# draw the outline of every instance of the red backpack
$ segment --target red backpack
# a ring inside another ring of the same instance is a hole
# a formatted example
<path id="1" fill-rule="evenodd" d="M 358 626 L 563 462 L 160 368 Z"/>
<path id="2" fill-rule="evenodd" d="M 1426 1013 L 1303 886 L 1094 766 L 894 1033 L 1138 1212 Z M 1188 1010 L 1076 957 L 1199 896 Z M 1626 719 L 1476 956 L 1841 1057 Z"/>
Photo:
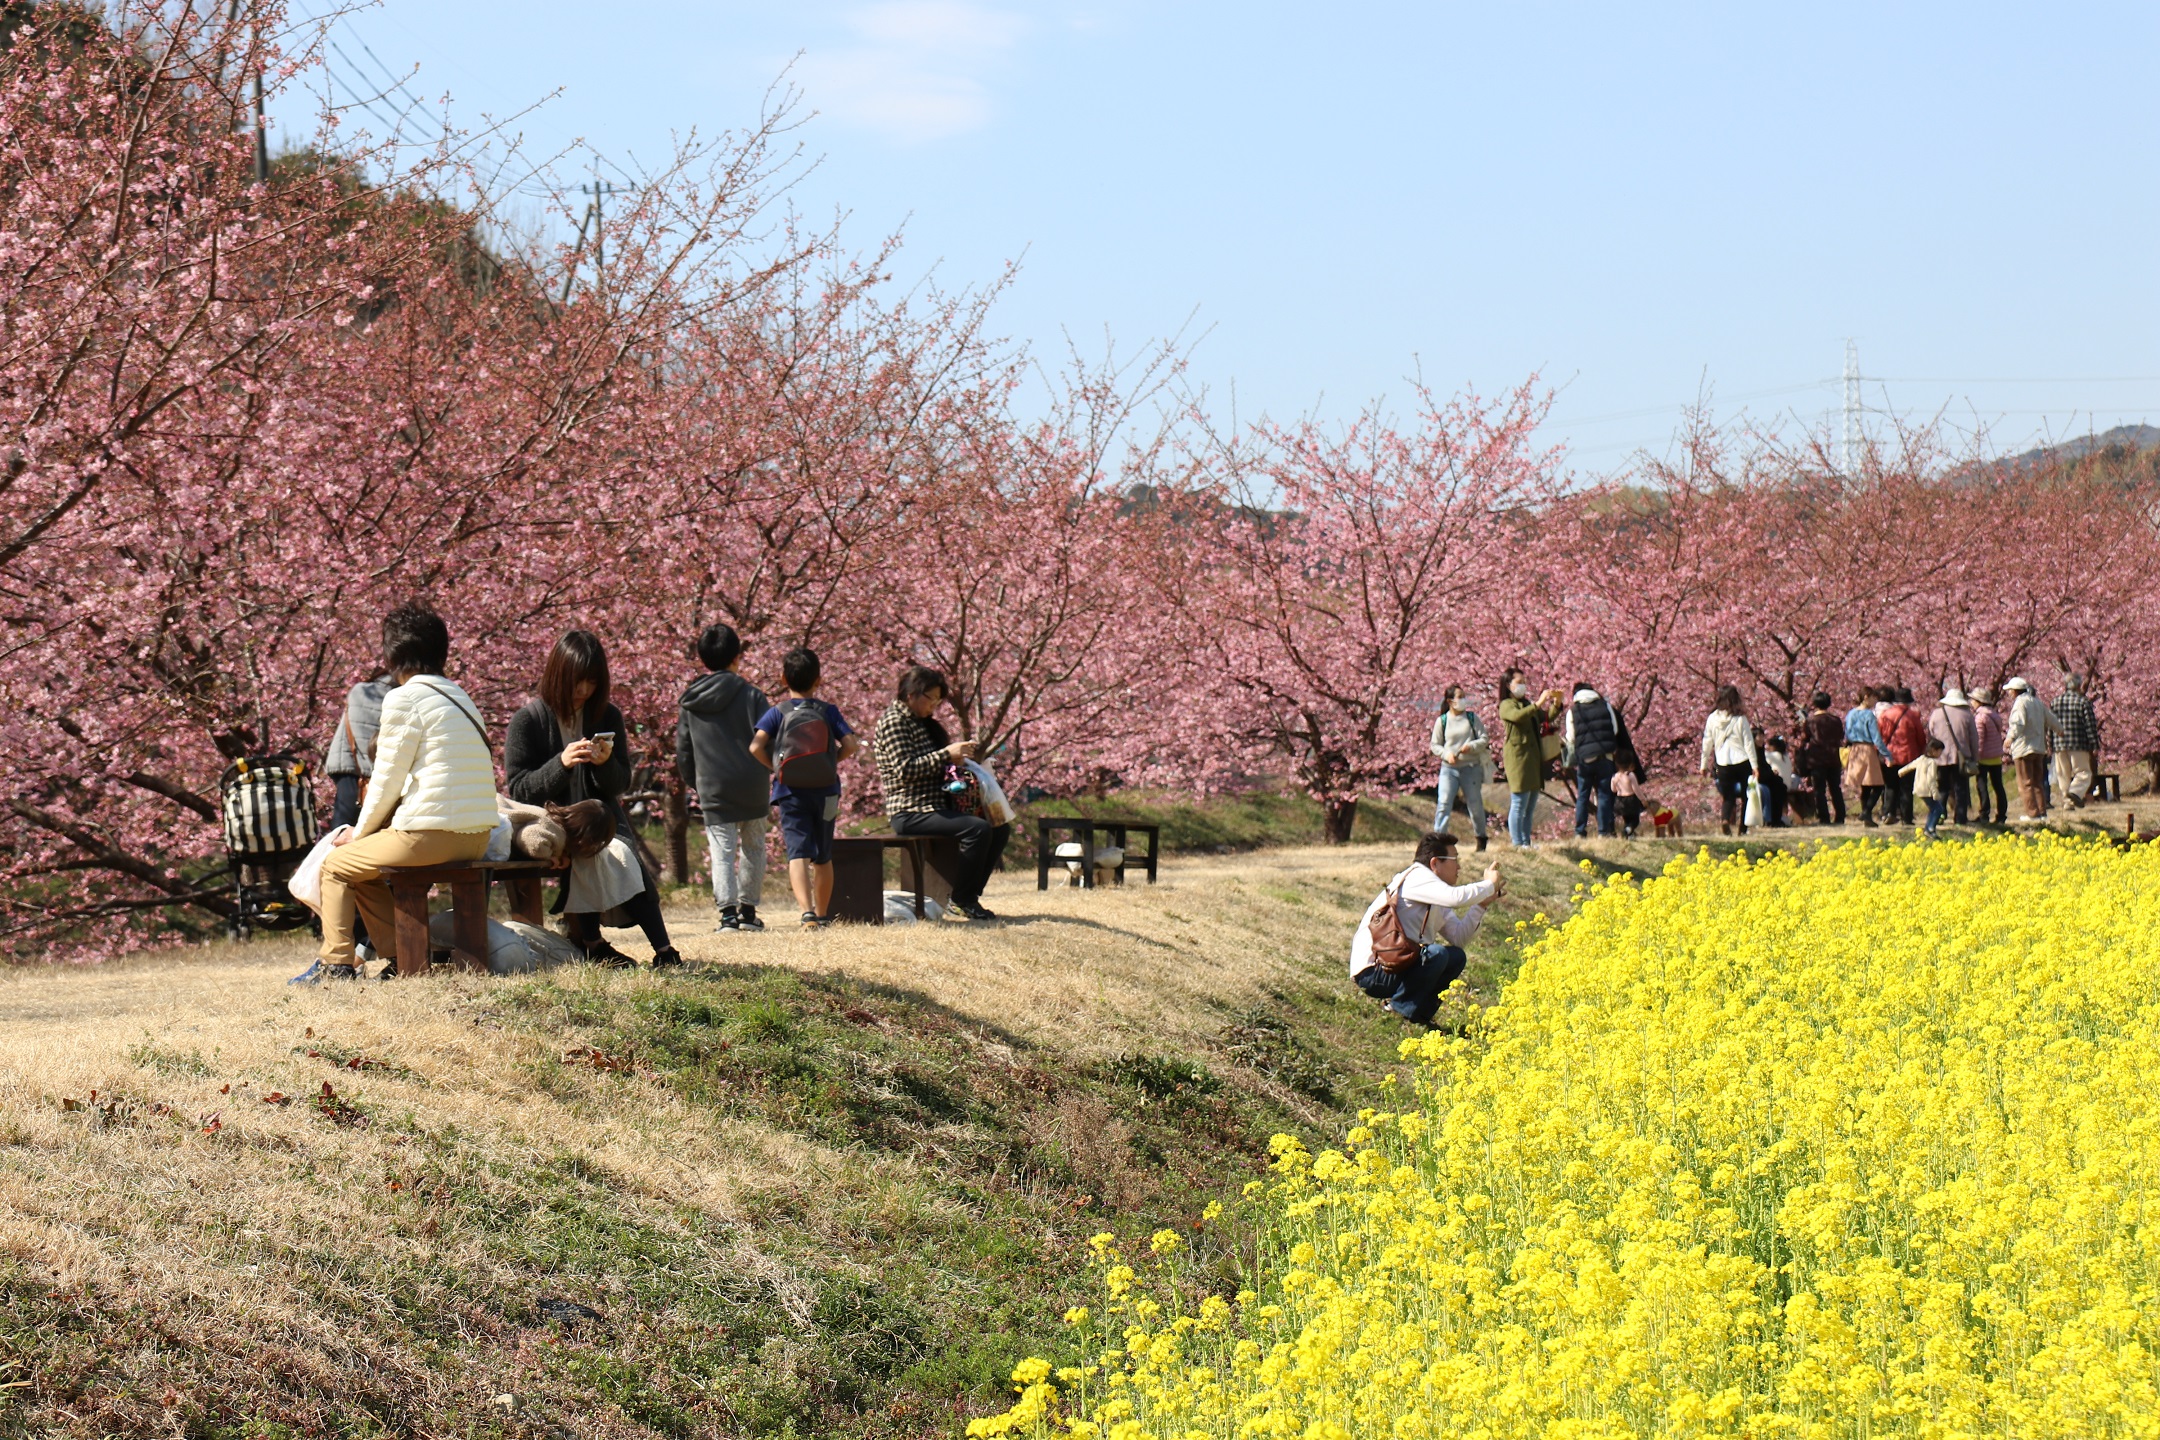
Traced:
<path id="1" fill-rule="evenodd" d="M 832 788 L 840 783 L 835 756 L 837 750 L 825 703 L 810 697 L 782 700 L 778 707 L 781 713 L 780 730 L 773 743 L 776 778 L 791 790 Z"/>

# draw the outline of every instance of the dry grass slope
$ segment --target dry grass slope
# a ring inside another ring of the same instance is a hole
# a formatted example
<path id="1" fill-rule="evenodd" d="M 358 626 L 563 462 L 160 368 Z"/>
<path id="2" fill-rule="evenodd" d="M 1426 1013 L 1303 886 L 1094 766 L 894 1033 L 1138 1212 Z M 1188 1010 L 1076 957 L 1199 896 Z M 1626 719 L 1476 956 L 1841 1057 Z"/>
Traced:
<path id="1" fill-rule="evenodd" d="M 513 980 L 450 976 L 307 992 L 284 987 L 305 949 L 289 941 L 144 956 L 89 970 L 0 975 L 0 1368 L 0 1435 L 949 1435 L 967 1415 L 1001 1408 L 1003 1373 L 1071 1304 L 1072 1250 L 1091 1230 L 1191 1226 L 1200 1207 L 1261 1170 L 1271 1131 L 1332 1138 L 1389 1066 L 1402 1028 L 1348 987 L 1341 959 L 1349 928 L 1403 851 L 1370 846 L 1172 860 L 1161 885 L 1089 894 L 1004 878 L 987 897 L 1007 922 L 720 937 L 696 908 L 673 914 L 689 974 L 569 972 Z M 1501 919 L 1563 912 L 1579 856 L 1654 869 L 1678 847 L 1643 844 L 1508 857 L 1516 889 Z M 1489 996 L 1513 965 L 1501 922 L 1477 945 L 1471 979 Z M 1202 1237 L 1196 1284 L 1236 1270 L 1239 1236 Z"/>

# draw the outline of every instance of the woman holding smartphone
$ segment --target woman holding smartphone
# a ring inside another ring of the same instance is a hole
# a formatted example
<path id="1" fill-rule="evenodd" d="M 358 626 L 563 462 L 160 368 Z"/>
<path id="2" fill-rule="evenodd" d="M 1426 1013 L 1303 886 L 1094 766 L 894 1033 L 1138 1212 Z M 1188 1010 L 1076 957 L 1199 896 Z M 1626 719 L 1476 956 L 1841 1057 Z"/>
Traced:
<path id="1" fill-rule="evenodd" d="M 538 696 L 518 711 L 510 722 L 504 754 L 509 792 L 514 799 L 536 805 L 600 801 L 615 822 L 615 838 L 599 854 L 574 861 L 558 902 L 588 960 L 614 968 L 630 968 L 636 963 L 601 937 L 602 916 L 614 910 L 639 927 L 654 948 L 654 968 L 678 967 L 684 962 L 669 940 L 654 879 L 644 870 L 621 796 L 630 786 L 632 770 L 621 712 L 611 701 L 607 656 L 598 638 L 586 630 L 571 630 L 552 648 L 541 678 Z"/>

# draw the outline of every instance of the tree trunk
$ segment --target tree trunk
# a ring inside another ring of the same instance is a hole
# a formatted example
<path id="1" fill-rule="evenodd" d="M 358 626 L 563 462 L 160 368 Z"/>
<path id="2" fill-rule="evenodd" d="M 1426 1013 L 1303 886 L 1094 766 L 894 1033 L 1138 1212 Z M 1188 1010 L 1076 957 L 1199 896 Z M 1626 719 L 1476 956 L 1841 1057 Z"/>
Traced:
<path id="1" fill-rule="evenodd" d="M 680 778 L 671 774 L 665 777 L 665 825 L 669 864 L 677 885 L 688 885 L 694 883 L 690 870 L 688 839 L 689 821 L 685 788 Z"/>
<path id="2" fill-rule="evenodd" d="M 1323 802 L 1324 814 L 1324 836 L 1326 843 L 1340 845 L 1349 843 L 1357 814 L 1358 802 L 1356 798 L 1343 799 L 1330 799 Z"/>

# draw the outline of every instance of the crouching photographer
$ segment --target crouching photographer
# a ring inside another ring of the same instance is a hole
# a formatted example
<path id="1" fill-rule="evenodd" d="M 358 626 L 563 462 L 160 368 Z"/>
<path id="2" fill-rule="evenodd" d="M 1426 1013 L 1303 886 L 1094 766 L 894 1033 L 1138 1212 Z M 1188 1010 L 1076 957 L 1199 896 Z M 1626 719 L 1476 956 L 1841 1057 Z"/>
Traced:
<path id="1" fill-rule="evenodd" d="M 1486 907 L 1504 893 L 1497 864 L 1488 868 L 1483 879 L 1468 886 L 1459 884 L 1460 862 L 1454 835 L 1435 832 L 1420 837 L 1413 864 L 1395 876 L 1368 908 L 1353 938 L 1349 962 L 1351 977 L 1361 989 L 1404 1018 L 1419 1023 L 1430 1023 L 1443 992 L 1463 973 L 1467 958 L 1462 946 L 1479 930 Z"/>

